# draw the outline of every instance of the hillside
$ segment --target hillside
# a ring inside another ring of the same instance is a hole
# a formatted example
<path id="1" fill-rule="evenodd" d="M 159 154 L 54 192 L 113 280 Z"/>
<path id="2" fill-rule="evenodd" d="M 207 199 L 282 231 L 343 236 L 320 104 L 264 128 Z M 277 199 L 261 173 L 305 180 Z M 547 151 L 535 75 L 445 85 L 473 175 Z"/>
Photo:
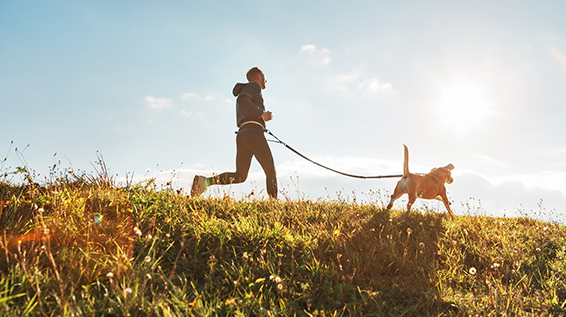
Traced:
<path id="1" fill-rule="evenodd" d="M 189 316 L 362 316 L 449 316 L 532 315 L 557 316 L 566 314 L 566 228 L 562 225 L 525 218 L 495 218 L 476 215 L 449 217 L 442 213 L 394 210 L 386 212 L 380 206 L 337 202 L 246 200 L 193 198 L 169 188 L 158 187 L 153 182 L 119 185 L 104 173 L 93 176 L 59 175 L 41 186 L 28 177 L 27 184 L 15 184 L 0 180 L 0 223 L 3 233 L 0 239 L 1 256 L 0 315 L 5 316 Z"/>

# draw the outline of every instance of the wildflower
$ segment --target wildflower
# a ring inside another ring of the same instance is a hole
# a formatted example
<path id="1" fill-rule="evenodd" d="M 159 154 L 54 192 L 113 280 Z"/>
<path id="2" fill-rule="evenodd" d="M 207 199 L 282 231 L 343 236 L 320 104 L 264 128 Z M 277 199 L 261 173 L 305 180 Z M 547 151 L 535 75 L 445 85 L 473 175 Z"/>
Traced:
<path id="1" fill-rule="evenodd" d="M 150 274 L 148 274 L 150 273 L 146 274 L 146 278 L 149 280 L 152 278 Z"/>
<path id="2" fill-rule="evenodd" d="M 150 261 L 151 263 L 151 257 L 150 256 L 146 256 L 145 259 L 145 261 L 149 263 Z"/>
<path id="3" fill-rule="evenodd" d="M 475 275 L 476 273 L 476 269 L 473 267 L 472 266 L 469 270 L 469 272 L 471 275 Z"/>
<path id="4" fill-rule="evenodd" d="M 409 236 L 411 235 L 412 231 L 412 229 L 411 228 L 407 228 L 407 232 Z"/>
<path id="5" fill-rule="evenodd" d="M 147 236 L 147 240 L 151 240 L 153 238 L 151 234 L 148 234 Z"/>
<path id="6" fill-rule="evenodd" d="M 107 278 L 111 279 L 112 277 L 113 279 L 113 274 L 114 273 L 111 272 L 107 273 Z"/>
<path id="7" fill-rule="evenodd" d="M 132 293 L 132 289 L 130 288 L 126 288 L 124 291 L 125 295 L 131 294 Z"/>
<path id="8" fill-rule="evenodd" d="M 422 241 L 420 244 L 419 242 L 419 246 L 422 248 L 424 248 L 425 245 Z"/>
<path id="9" fill-rule="evenodd" d="M 272 281 L 276 278 L 275 277 L 274 275 L 270 275 L 269 279 Z"/>
<path id="10" fill-rule="evenodd" d="M 280 283 L 281 279 L 278 275 L 276 278 L 275 276 L 275 281 L 276 283 Z"/>
<path id="11" fill-rule="evenodd" d="M 72 169 L 68 169 L 68 172 L 69 174 L 73 174 L 73 170 Z"/>
<path id="12" fill-rule="evenodd" d="M 498 269 L 500 266 L 500 264 L 498 263 L 493 263 L 491 267 L 491 268 Z"/>
<path id="13" fill-rule="evenodd" d="M 278 284 L 277 287 L 280 291 L 281 290 L 283 289 L 283 285 L 282 284 Z"/>
<path id="14" fill-rule="evenodd" d="M 423 226 L 423 222 L 419 222 L 419 226 L 423 227 L 421 226 Z"/>
<path id="15" fill-rule="evenodd" d="M 134 228 L 134 233 L 139 236 L 143 235 L 142 234 L 141 230 L 137 227 Z"/>

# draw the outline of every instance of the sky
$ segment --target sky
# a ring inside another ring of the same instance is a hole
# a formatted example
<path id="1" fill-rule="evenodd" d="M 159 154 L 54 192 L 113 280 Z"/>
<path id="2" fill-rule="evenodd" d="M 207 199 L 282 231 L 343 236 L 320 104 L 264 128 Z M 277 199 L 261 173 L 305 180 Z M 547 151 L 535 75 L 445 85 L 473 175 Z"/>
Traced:
<path id="1" fill-rule="evenodd" d="M 546 217 L 563 221 L 566 209 L 566 43 L 565 1 L 280 1 L 272 0 L 202 1 L 61 1 L 0 1 L 0 155 L 6 155 L 0 166 L 3 174 L 25 165 L 40 180 L 48 180 L 55 164 L 59 174 L 71 168 L 75 173 L 94 173 L 98 157 L 119 181 L 156 179 L 158 183 L 188 193 L 194 174 L 207 176 L 235 169 L 235 98 L 230 94 L 235 83 L 246 82 L 245 72 L 256 65 L 264 71 L 268 83 L 263 93 L 266 108 L 274 114 L 267 128 L 280 139 L 313 160 L 343 172 L 360 175 L 388 175 L 402 173 L 403 143 L 409 147 L 409 171 L 420 174 L 452 162 L 454 183 L 446 186 L 455 214 Z M 398 179 L 355 179 L 332 173 L 300 158 L 280 144 L 270 143 L 278 174 L 279 198 L 386 204 Z M 266 178 L 256 160 L 244 184 L 211 187 L 204 196 L 264 199 Z M 414 208 L 444 212 L 444 206 L 438 201 L 419 201 Z M 394 208 L 405 209 L 406 200 L 398 200 Z M 6 179 L 18 182 L 20 175 L 9 174 Z"/>

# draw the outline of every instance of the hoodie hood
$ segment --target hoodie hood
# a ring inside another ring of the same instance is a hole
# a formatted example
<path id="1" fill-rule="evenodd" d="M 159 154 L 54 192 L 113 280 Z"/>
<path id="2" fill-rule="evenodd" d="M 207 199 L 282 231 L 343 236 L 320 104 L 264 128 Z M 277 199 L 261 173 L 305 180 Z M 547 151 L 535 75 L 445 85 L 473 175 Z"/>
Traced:
<path id="1" fill-rule="evenodd" d="M 233 90 L 233 94 L 234 96 L 238 96 L 242 90 L 248 83 L 238 83 L 234 86 Z"/>

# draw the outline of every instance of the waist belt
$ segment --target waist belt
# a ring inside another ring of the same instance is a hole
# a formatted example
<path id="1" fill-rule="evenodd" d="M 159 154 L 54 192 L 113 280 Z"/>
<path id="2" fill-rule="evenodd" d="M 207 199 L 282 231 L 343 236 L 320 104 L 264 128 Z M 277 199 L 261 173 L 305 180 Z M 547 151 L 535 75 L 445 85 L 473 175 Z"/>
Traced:
<path id="1" fill-rule="evenodd" d="M 255 121 L 247 121 L 245 122 L 240 125 L 240 130 L 244 125 L 249 124 L 255 124 L 259 126 L 265 131 L 265 127 L 260 123 Z"/>

